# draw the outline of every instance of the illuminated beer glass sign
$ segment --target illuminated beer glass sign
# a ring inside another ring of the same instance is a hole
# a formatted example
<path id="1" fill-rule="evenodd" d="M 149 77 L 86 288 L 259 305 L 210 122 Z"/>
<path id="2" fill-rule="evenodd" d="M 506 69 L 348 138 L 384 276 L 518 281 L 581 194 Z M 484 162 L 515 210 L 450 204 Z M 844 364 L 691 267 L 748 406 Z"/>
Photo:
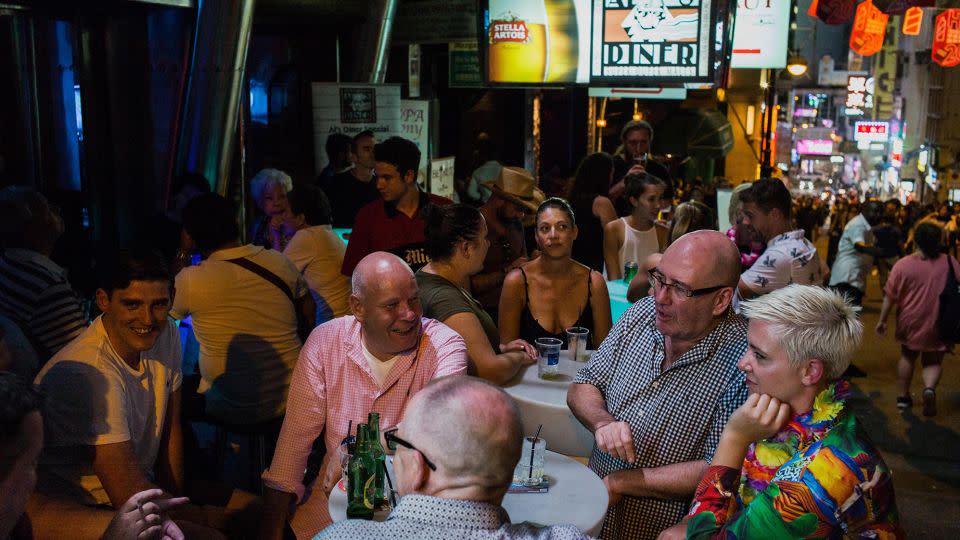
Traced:
<path id="1" fill-rule="evenodd" d="M 715 0 L 593 0 L 592 27 L 592 48 L 590 66 L 591 83 L 658 82 L 712 82 L 714 73 L 716 20 Z"/>
<path id="2" fill-rule="evenodd" d="M 588 83 L 590 0 L 489 0 L 486 5 L 483 34 L 486 54 L 486 79 L 489 84 L 525 85 L 534 86 L 557 84 Z"/>

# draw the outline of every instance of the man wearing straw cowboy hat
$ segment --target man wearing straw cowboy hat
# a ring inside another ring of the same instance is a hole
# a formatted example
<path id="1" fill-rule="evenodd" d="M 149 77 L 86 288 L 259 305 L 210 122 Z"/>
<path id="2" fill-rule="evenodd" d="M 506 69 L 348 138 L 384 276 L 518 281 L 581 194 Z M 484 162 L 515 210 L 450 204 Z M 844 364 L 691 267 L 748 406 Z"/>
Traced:
<path id="1" fill-rule="evenodd" d="M 504 277 L 507 273 L 528 261 L 523 228 L 523 220 L 526 215 L 534 213 L 545 198 L 544 194 L 536 185 L 536 181 L 528 171 L 522 168 L 505 166 L 495 180 L 479 184 L 491 192 L 491 197 L 480 209 L 487 223 L 490 246 L 481 272 L 471 278 L 472 293 L 495 321 Z"/>

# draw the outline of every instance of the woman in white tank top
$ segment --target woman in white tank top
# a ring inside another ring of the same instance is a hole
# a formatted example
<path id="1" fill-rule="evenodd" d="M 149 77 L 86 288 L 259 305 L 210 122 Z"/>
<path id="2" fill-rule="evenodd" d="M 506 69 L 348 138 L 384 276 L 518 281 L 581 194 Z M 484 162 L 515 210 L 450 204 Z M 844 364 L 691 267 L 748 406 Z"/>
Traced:
<path id="1" fill-rule="evenodd" d="M 662 252 L 667 240 L 667 228 L 657 224 L 655 220 L 662 201 L 665 185 L 660 179 L 646 173 L 628 174 L 625 180 L 625 190 L 624 195 L 634 208 L 631 215 L 609 222 L 604 229 L 604 255 L 606 276 L 607 280 L 622 279 L 625 263 L 631 261 L 641 264 L 650 254 Z"/>

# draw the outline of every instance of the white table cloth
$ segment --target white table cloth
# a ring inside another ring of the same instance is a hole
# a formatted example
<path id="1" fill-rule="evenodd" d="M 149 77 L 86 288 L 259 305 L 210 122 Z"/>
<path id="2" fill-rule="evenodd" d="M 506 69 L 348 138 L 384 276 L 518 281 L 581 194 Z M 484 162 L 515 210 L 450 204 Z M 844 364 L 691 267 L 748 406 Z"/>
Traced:
<path id="1" fill-rule="evenodd" d="M 567 390 L 579 369 L 586 364 L 570 360 L 568 351 L 562 351 L 559 362 L 560 378 L 553 380 L 539 379 L 537 365 L 527 366 L 510 382 L 503 389 L 516 400 L 521 411 L 525 435 L 533 435 L 540 424 L 544 425 L 540 435 L 547 440 L 547 449 L 569 456 L 588 457 L 593 449 L 594 437 L 573 415 L 566 403 Z"/>
<path id="2" fill-rule="evenodd" d="M 548 450 L 545 456 L 545 474 L 551 486 L 547 493 L 506 493 L 502 505 L 514 523 L 525 522 L 541 525 L 573 524 L 588 535 L 595 536 L 599 534 L 606 513 L 608 501 L 607 491 L 601 479 L 584 465 L 558 453 Z M 328 507 L 331 518 L 335 522 L 346 519 L 347 496 L 344 490 L 337 485 L 330 494 Z M 387 458 L 388 471 L 396 487 L 396 478 L 393 472 L 392 456 Z M 386 515 L 377 514 L 374 519 L 385 519 Z"/>

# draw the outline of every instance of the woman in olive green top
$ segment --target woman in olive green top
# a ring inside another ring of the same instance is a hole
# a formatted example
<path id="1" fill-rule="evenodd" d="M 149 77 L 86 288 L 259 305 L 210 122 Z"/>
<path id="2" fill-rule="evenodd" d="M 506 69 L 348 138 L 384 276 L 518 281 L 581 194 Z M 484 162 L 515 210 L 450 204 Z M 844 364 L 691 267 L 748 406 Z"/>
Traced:
<path id="1" fill-rule="evenodd" d="M 477 273 L 482 269 L 489 243 L 487 239 L 487 226 L 478 209 L 464 205 L 431 206 L 426 209 L 425 242 L 427 254 L 432 260 L 416 274 L 424 316 L 441 321 L 462 336 L 466 344 L 470 362 L 470 373 L 500 385 L 512 379 L 523 366 L 535 363 L 537 358 L 535 348 L 521 338 L 506 344 L 499 344 L 499 333 L 491 318 L 469 292 L 470 276 Z"/>

